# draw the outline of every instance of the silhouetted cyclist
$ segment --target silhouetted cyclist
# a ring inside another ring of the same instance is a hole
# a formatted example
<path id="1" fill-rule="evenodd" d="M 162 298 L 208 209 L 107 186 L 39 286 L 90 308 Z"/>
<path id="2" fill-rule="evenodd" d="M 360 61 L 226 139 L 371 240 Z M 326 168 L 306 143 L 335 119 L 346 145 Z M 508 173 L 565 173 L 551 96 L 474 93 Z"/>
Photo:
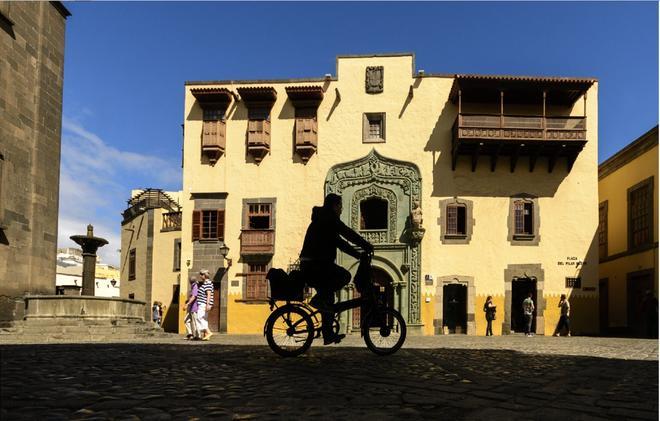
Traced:
<path id="1" fill-rule="evenodd" d="M 367 253 L 373 252 L 373 246 L 367 241 L 341 221 L 342 201 L 341 196 L 332 193 L 325 196 L 323 207 L 314 207 L 312 211 L 312 221 L 307 230 L 302 250 L 300 256 L 301 268 L 309 285 L 317 289 L 317 295 L 311 299 L 310 304 L 320 310 L 322 314 L 322 331 L 324 339 L 324 344 L 339 343 L 345 336 L 344 334 L 336 335 L 332 329 L 334 318 L 333 304 L 335 292 L 347 285 L 351 279 L 350 273 L 345 269 L 335 264 L 337 248 L 354 257 L 360 259 L 362 253 L 354 247 L 348 241 L 360 247 Z"/>

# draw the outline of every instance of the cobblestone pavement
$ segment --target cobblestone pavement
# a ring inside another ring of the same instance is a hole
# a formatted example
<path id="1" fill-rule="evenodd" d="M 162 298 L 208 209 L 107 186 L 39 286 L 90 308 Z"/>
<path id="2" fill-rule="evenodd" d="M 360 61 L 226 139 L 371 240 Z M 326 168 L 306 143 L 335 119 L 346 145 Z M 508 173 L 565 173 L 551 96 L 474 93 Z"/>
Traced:
<path id="1" fill-rule="evenodd" d="M 94 344 L 86 343 L 1 345 L 0 416 L 3 420 L 24 419 L 130 419 L 138 420 L 181 419 L 372 419 L 376 420 L 411 419 L 545 419 L 549 420 L 658 419 L 658 340 L 571 337 L 567 338 L 509 336 L 501 337 L 410 337 L 401 351 L 389 357 L 379 357 L 369 352 L 359 337 L 351 337 L 341 346 L 324 347 L 316 344 L 303 356 L 290 359 L 279 358 L 266 346 L 263 337 L 215 335 L 210 343 L 187 342 L 176 336 L 155 341 Z"/>

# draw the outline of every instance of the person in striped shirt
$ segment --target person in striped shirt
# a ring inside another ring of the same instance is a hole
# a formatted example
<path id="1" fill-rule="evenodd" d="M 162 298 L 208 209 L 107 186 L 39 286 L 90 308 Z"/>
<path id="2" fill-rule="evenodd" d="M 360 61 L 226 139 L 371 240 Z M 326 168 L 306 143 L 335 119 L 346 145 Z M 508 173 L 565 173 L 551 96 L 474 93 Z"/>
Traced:
<path id="1" fill-rule="evenodd" d="M 199 272 L 201 280 L 198 290 L 197 298 L 198 310 L 197 308 L 198 326 L 199 333 L 201 336 L 202 340 L 207 341 L 211 338 L 212 333 L 208 325 L 208 315 L 212 308 L 214 303 L 213 300 L 213 284 L 210 278 L 209 270 L 203 269 Z"/>

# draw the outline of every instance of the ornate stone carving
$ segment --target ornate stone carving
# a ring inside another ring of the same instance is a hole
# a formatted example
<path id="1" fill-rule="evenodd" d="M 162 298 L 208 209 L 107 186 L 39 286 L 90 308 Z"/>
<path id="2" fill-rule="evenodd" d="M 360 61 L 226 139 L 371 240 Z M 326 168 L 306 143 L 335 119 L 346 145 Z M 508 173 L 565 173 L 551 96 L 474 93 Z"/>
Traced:
<path id="1" fill-rule="evenodd" d="M 384 66 L 371 66 L 366 68 L 365 87 L 367 93 L 379 93 L 383 92 L 384 78 Z"/>
<path id="2" fill-rule="evenodd" d="M 353 229 L 357 231 L 360 229 L 359 224 L 359 220 L 360 202 L 368 198 L 377 197 L 387 201 L 388 203 L 388 229 L 384 231 L 384 235 L 372 235 L 373 238 L 378 240 L 377 243 L 395 242 L 397 229 L 397 201 L 395 193 L 390 190 L 372 184 L 365 188 L 355 192 L 352 199 L 351 210 L 351 224 Z M 362 231 L 363 236 L 372 234 Z M 368 241 L 375 242 L 367 238 Z"/>
<path id="3" fill-rule="evenodd" d="M 341 195 L 347 188 L 357 186 L 366 186 L 356 192 L 356 197 L 361 191 L 367 198 L 371 194 L 386 198 L 389 203 L 388 210 L 391 217 L 397 214 L 397 207 L 403 199 L 389 196 L 387 186 L 398 186 L 407 198 L 402 202 L 411 208 L 405 213 L 413 211 L 413 204 L 417 203 L 421 208 L 421 179 L 419 170 L 415 164 L 383 157 L 373 149 L 368 155 L 357 160 L 337 165 L 331 168 L 326 178 L 325 185 L 325 193 L 335 193 Z M 408 291 L 408 308 L 407 321 L 411 324 L 420 324 L 420 286 L 421 246 L 413 235 L 408 246 L 410 261 L 403 264 L 410 269 L 406 271 L 408 288 L 403 289 Z M 382 240 L 384 234 L 392 239 L 392 226 L 396 230 L 396 220 L 391 219 L 386 235 L 384 231 L 372 231 L 367 235 L 372 235 Z M 359 220 L 359 200 L 355 201 L 351 199 L 352 206 L 357 203 L 357 209 L 351 209 L 351 224 L 356 228 Z M 395 202 L 395 212 L 389 211 Z M 396 242 L 397 238 L 393 237 L 392 242 Z M 354 214 L 358 219 L 354 220 Z M 374 241 L 377 245 L 381 243 Z"/>

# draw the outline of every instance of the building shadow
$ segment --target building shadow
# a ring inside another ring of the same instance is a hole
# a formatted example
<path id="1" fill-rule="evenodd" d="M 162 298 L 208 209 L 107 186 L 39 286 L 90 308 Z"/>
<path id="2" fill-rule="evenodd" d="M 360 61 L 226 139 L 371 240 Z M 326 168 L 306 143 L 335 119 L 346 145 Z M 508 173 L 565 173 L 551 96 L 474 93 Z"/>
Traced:
<path id="1" fill-rule="evenodd" d="M 280 358 L 264 346 L 209 345 L 201 343 L 179 344 L 90 344 L 2 346 L 3 370 L 3 412 L 9 419 L 41 416 L 55 413 L 72 416 L 83 407 L 103 418 L 144 416 L 143 410 L 168 414 L 174 417 L 267 418 L 274 414 L 287 419 L 318 417 L 393 419 L 559 419 L 626 418 L 632 414 L 655 418 L 658 408 L 657 379 L 658 361 L 608 359 L 590 356 L 549 355 L 490 349 L 403 349 L 390 357 L 377 357 L 364 348 L 340 348 L 314 347 L 300 358 Z M 52 355 L 58 355 L 57 363 L 53 364 Z"/>
<path id="2" fill-rule="evenodd" d="M 511 157 L 498 156 L 494 171 L 490 171 L 493 163 L 491 155 L 480 155 L 474 172 L 472 170 L 472 160 L 470 156 L 459 155 L 457 162 L 456 169 L 452 171 L 452 129 L 458 113 L 457 107 L 447 100 L 426 143 L 424 150 L 432 153 L 433 165 L 432 197 L 509 197 L 521 192 L 532 192 L 539 197 L 553 197 L 561 184 L 568 174 L 568 168 L 563 157 L 559 159 L 552 172 L 548 172 L 548 158 L 540 157 L 536 160 L 533 171 L 529 171 L 530 165 L 529 158 L 521 155 L 516 162 L 515 171 L 511 171 Z"/>

